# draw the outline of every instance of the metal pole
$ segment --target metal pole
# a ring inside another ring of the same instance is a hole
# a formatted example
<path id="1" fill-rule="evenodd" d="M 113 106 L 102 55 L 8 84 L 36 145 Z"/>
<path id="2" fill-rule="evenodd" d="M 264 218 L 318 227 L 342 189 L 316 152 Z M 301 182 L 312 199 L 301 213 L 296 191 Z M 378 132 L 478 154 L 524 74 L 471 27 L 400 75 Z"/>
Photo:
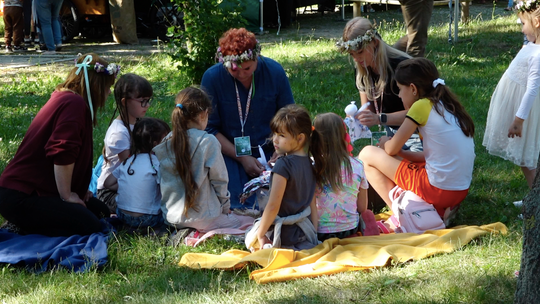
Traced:
<path id="1" fill-rule="evenodd" d="M 454 42 L 457 43 L 458 41 L 458 25 L 460 17 L 460 4 L 459 0 L 455 0 L 454 5 L 454 31 L 455 37 Z"/>
<path id="2" fill-rule="evenodd" d="M 260 0 L 260 34 L 263 34 L 264 33 L 263 24 L 263 4 L 264 0 Z"/>
<path id="3" fill-rule="evenodd" d="M 346 0 L 342 0 L 341 10 L 342 14 L 342 19 L 345 20 L 344 4 L 344 2 Z"/>

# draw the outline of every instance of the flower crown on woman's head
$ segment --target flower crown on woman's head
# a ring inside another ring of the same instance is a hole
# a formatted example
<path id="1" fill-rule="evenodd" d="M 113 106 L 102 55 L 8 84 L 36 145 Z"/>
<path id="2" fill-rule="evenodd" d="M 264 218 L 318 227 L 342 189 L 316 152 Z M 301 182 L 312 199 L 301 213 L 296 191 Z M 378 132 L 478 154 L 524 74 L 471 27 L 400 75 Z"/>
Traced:
<path id="1" fill-rule="evenodd" d="M 360 50 L 364 48 L 373 40 L 377 33 L 376 29 L 370 29 L 365 32 L 365 34 L 360 36 L 352 40 L 344 41 L 342 37 L 336 42 L 336 46 L 340 52 L 356 51 Z"/>
<path id="2" fill-rule="evenodd" d="M 529 0 L 525 1 L 520 1 L 516 4 L 515 9 L 522 13 L 534 11 L 540 7 L 540 0 Z"/>
<path id="3" fill-rule="evenodd" d="M 218 47 L 216 54 L 216 59 L 221 63 L 227 68 L 231 68 L 236 69 L 236 66 L 244 61 L 255 60 L 261 51 L 261 46 L 257 40 L 254 48 L 245 50 L 242 54 L 238 55 L 231 55 L 223 56 L 221 51 L 221 47 Z"/>
<path id="4" fill-rule="evenodd" d="M 98 73 L 104 73 L 107 75 L 112 75 L 116 76 L 120 73 L 120 69 L 121 69 L 120 65 L 113 63 L 111 63 L 106 67 L 100 63 L 98 62 L 96 62 L 94 66 L 94 70 Z"/>

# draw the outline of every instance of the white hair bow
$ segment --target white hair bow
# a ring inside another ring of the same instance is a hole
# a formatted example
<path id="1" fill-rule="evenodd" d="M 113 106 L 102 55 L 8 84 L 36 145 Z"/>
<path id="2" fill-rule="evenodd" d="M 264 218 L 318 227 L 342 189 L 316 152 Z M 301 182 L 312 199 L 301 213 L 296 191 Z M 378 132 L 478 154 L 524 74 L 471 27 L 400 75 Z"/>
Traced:
<path id="1" fill-rule="evenodd" d="M 440 84 L 442 85 L 445 85 L 445 81 L 443 79 L 439 78 L 435 79 L 437 80 L 434 80 L 432 84 L 433 88 L 434 88 L 438 87 L 436 86 Z"/>

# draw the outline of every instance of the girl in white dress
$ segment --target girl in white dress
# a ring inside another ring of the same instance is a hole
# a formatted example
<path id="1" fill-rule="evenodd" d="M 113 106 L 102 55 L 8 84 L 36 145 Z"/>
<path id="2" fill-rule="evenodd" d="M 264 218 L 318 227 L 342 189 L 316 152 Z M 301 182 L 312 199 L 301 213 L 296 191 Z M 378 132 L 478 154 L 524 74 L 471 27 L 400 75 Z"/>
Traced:
<path id="1" fill-rule="evenodd" d="M 489 110 L 483 142 L 489 153 L 511 161 L 521 167 L 527 181 L 529 188 L 531 188 L 535 176 L 540 148 L 540 126 L 538 118 L 540 114 L 540 96 L 539 92 L 540 80 L 540 27 L 540 0 L 525 3 L 521 1 L 516 7 L 523 26 L 522 31 L 530 42 L 521 49 L 502 77 L 493 93 Z"/>

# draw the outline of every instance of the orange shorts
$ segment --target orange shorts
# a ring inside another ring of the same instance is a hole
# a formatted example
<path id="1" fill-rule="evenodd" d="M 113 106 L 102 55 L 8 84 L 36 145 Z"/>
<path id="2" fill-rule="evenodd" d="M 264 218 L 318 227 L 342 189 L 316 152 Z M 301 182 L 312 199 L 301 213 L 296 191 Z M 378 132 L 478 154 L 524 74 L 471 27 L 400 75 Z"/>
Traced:
<path id="1" fill-rule="evenodd" d="M 427 172 L 425 168 L 425 163 L 413 163 L 407 160 L 403 160 L 396 171 L 394 179 L 396 184 L 403 189 L 412 191 L 423 199 L 428 203 L 434 205 L 439 215 L 444 216 L 444 209 L 457 205 L 463 201 L 468 193 L 468 189 L 455 191 L 451 190 L 444 190 L 434 186 L 429 183 Z"/>

